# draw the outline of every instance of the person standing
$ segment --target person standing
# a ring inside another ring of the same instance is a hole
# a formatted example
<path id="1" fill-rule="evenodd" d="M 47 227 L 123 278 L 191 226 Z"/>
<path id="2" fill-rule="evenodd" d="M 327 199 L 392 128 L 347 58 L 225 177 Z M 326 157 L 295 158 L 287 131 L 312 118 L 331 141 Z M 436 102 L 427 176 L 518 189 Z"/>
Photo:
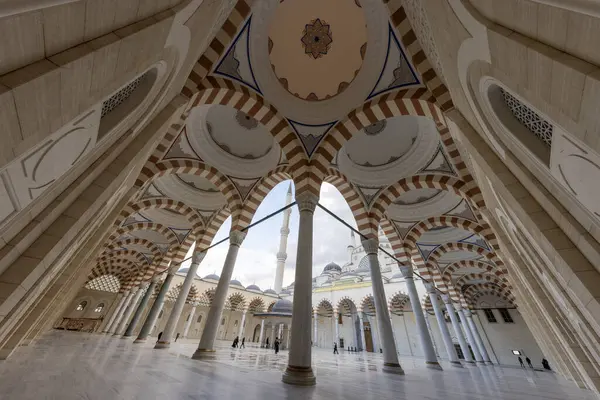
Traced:
<path id="1" fill-rule="evenodd" d="M 161 337 L 163 333 L 162 331 L 158 334 L 157 341 L 157 342 L 160 341 Z"/>
<path id="2" fill-rule="evenodd" d="M 278 354 L 279 350 L 279 342 L 277 337 L 274 342 L 275 355 L 276 354 Z"/>
<path id="3" fill-rule="evenodd" d="M 269 346 L 269 339 L 267 336 L 266 341 L 266 347 L 268 350 Z"/>
<path id="4" fill-rule="evenodd" d="M 176 342 L 180 335 L 180 333 L 177 333 L 176 335 L 175 342 Z"/>
<path id="5" fill-rule="evenodd" d="M 518 359 L 519 362 L 521 367 L 525 368 L 522 358 L 519 356 Z"/>
<path id="6" fill-rule="evenodd" d="M 526 357 L 526 361 L 529 367 L 533 369 L 533 367 L 530 359 L 528 358 L 530 357 Z"/>
<path id="7" fill-rule="evenodd" d="M 337 343 L 334 343 L 334 347 L 333 354 L 339 354 L 338 350 Z"/>
<path id="8" fill-rule="evenodd" d="M 245 348 L 245 337 L 243 337 L 241 343 L 240 348 Z"/>

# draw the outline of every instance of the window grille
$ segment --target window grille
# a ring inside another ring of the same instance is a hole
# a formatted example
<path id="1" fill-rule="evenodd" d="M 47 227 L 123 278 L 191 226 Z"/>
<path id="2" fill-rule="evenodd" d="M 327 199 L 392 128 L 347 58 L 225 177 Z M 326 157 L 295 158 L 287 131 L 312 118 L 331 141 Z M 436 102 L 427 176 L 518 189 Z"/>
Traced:
<path id="1" fill-rule="evenodd" d="M 99 277 L 95 278 L 86 284 L 85 288 L 93 290 L 104 291 L 113 293 L 117 293 L 121 287 L 119 279 L 113 275 L 104 275 Z"/>
<path id="2" fill-rule="evenodd" d="M 483 310 L 487 319 L 489 323 L 496 323 L 497 321 L 493 312 L 491 309 L 485 309 Z"/>
<path id="3" fill-rule="evenodd" d="M 86 308 L 87 304 L 87 302 L 86 301 L 82 301 L 81 304 L 80 302 L 76 308 L 76 311 L 82 311 Z"/>
<path id="4" fill-rule="evenodd" d="M 508 92 L 502 88 L 500 88 L 505 103 L 515 118 L 537 137 L 549 147 L 551 146 L 552 142 L 553 126 L 534 111 Z"/>
<path id="5" fill-rule="evenodd" d="M 514 321 L 508 309 L 504 308 L 499 308 L 498 310 L 500 313 L 505 323 L 514 323 Z"/>
<path id="6" fill-rule="evenodd" d="M 107 115 L 130 97 L 136 90 L 139 87 L 143 80 L 147 75 L 147 73 L 144 73 L 122 88 L 108 99 L 104 101 L 102 105 L 101 118 Z"/>
<path id="7" fill-rule="evenodd" d="M 97 305 L 97 306 L 94 310 L 95 313 L 99 313 L 103 310 L 104 306 L 104 303 L 101 303 Z"/>

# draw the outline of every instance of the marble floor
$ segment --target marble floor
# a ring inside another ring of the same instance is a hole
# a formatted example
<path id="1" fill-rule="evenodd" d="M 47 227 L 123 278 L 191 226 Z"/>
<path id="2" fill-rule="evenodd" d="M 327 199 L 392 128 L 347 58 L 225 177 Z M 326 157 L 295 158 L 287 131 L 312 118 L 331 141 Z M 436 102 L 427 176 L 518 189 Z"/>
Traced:
<path id="1" fill-rule="evenodd" d="M 132 341 L 100 335 L 69 332 L 52 332 L 32 346 L 22 348 L 9 360 L 0 362 L 0 399 L 98 400 L 145 399 L 242 399 L 247 400 L 262 399 L 345 399 L 349 400 L 396 399 L 494 400 L 499 399 L 519 400 L 524 399 L 566 399 L 579 400 L 598 399 L 590 392 L 581 390 L 552 373 L 509 368 L 487 367 L 458 369 L 445 365 L 445 371 L 426 370 L 421 359 L 402 358 L 401 362 L 406 372 L 406 376 L 396 376 L 381 372 L 381 354 L 346 353 L 335 356 L 328 350 L 318 349 L 313 350 L 313 362 L 318 385 L 311 388 L 294 387 L 281 383 L 281 373 L 285 367 L 288 355 L 286 350 L 276 355 L 270 350 L 252 348 L 233 350 L 225 343 L 221 343 L 214 361 L 194 361 L 189 358 L 196 346 L 193 341 L 180 341 L 167 350 L 152 350 L 152 343 L 134 346 Z"/>

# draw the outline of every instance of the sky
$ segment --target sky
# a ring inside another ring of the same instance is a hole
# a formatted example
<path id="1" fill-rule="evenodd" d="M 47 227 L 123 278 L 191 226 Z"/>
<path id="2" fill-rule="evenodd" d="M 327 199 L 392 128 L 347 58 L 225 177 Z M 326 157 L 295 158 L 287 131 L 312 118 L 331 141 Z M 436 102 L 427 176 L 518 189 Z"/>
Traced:
<path id="1" fill-rule="evenodd" d="M 237 279 L 245 286 L 256 284 L 263 290 L 273 288 L 276 265 L 276 254 L 278 249 L 284 213 L 280 213 L 250 229 L 239 251 L 232 279 Z M 318 207 L 314 216 L 313 251 L 313 277 L 320 275 L 324 267 L 330 262 L 335 262 L 341 266 L 348 261 L 347 247 L 350 242 L 350 230 Z M 356 229 L 356 223 L 351 211 L 344 198 L 335 187 L 327 183 L 323 183 L 319 202 L 347 223 Z M 287 251 L 288 256 L 286 260 L 283 283 L 284 287 L 294 282 L 294 278 L 298 232 L 298 209 L 293 205 L 290 221 Z M 281 208 L 285 205 L 286 194 L 291 181 L 285 181 L 273 188 L 259 207 L 252 221 L 253 223 Z M 227 241 L 208 251 L 197 272 L 200 278 L 213 273 L 220 275 L 229 245 Z M 231 226 L 231 221 L 229 217 L 218 231 L 213 241 L 215 243 L 227 237 Z M 186 261 L 181 267 L 189 267 L 190 261 Z M 192 247 L 186 258 L 191 257 Z"/>

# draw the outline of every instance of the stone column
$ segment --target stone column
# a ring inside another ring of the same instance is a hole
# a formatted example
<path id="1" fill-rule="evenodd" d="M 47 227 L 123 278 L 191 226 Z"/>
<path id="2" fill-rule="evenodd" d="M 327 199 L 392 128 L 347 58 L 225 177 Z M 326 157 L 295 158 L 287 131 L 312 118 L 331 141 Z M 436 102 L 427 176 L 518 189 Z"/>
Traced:
<path id="1" fill-rule="evenodd" d="M 150 284 L 147 289 L 139 305 L 136 310 L 132 319 L 123 336 L 123 338 L 131 337 L 135 328 L 139 321 L 153 293 L 158 281 L 159 276 L 155 275 L 152 279 Z"/>
<path id="2" fill-rule="evenodd" d="M 447 312 L 450 318 L 457 337 L 458 341 L 463 353 L 466 362 L 470 365 L 476 365 L 472 357 L 467 344 L 463 335 L 457 316 L 456 316 L 454 307 L 450 298 L 448 295 L 442 295 L 442 299 L 446 305 Z"/>
<path id="3" fill-rule="evenodd" d="M 170 343 L 173 338 L 177 325 L 186 302 L 191 287 L 196 276 L 196 273 L 199 265 L 205 256 L 207 252 L 194 250 L 191 264 L 185 279 L 181 287 L 177 298 L 163 332 L 160 340 L 156 344 L 154 348 L 159 349 L 170 347 Z"/>
<path id="4" fill-rule="evenodd" d="M 116 308 L 114 309 L 112 314 L 103 331 L 103 333 L 108 333 L 112 332 L 113 326 L 116 320 L 118 315 L 121 313 L 124 302 L 125 303 L 126 299 L 129 294 L 129 290 L 124 292 L 117 295 L 118 301 Z"/>
<path id="5" fill-rule="evenodd" d="M 193 304 L 192 307 L 189 317 L 189 318 L 186 322 L 182 336 L 182 338 L 186 338 L 188 334 L 190 327 L 193 322 L 197 306 L 196 304 Z"/>
<path id="6" fill-rule="evenodd" d="M 388 308 L 388 312 L 390 317 L 390 322 L 392 329 L 392 331 L 394 339 L 394 344 L 396 345 L 397 343 L 395 337 L 395 331 L 393 321 L 393 317 L 391 309 Z"/>
<path id="7" fill-rule="evenodd" d="M 383 349 L 383 356 L 384 362 L 383 371 L 398 374 L 405 374 L 399 363 L 388 308 L 378 257 L 378 239 L 372 238 L 361 241 L 368 258 L 371 275 L 373 294 L 376 311 L 377 329 L 373 333 L 378 335 L 377 345 Z M 374 352 L 380 352 L 377 347 Z"/>
<path id="8" fill-rule="evenodd" d="M 338 345 L 339 347 L 339 313 L 336 308 L 335 310 L 334 308 L 334 314 L 333 312 L 334 319 L 335 333 L 334 340 Z"/>
<path id="9" fill-rule="evenodd" d="M 127 323 L 133 312 L 143 292 L 142 285 L 141 283 L 136 290 L 134 290 L 130 296 L 131 300 L 128 305 L 123 314 L 120 322 L 114 334 L 115 336 L 123 334 L 126 327 Z"/>
<path id="10" fill-rule="evenodd" d="M 485 364 L 478 347 L 477 343 L 475 342 L 473 333 L 471 331 L 470 327 L 464 314 L 464 310 L 462 308 L 460 304 L 456 306 L 460 317 L 460 320 L 466 334 L 468 342 L 471 346 L 476 361 L 481 364 Z"/>
<path id="11" fill-rule="evenodd" d="M 359 325 L 360 334 L 361 338 L 361 351 L 366 351 L 366 341 L 364 331 L 364 325 L 363 314 L 362 309 L 358 309 Z"/>
<path id="12" fill-rule="evenodd" d="M 242 318 L 240 326 L 239 334 L 238 335 L 241 341 L 242 337 L 243 339 L 244 330 L 244 326 L 246 318 L 247 311 L 245 308 L 243 311 Z"/>
<path id="13" fill-rule="evenodd" d="M 259 347 L 262 347 L 263 338 L 264 330 L 264 325 L 265 321 L 263 318 L 261 321 L 261 327 L 259 337 Z"/>
<path id="14" fill-rule="evenodd" d="M 449 360 L 452 366 L 463 368 L 457 354 L 440 305 L 438 299 L 438 295 L 434 286 L 432 283 L 425 284 L 428 291 L 431 302 L 440 331 L 442 336 Z"/>
<path id="15" fill-rule="evenodd" d="M 425 319 L 416 287 L 413 277 L 413 269 L 409 266 L 401 266 L 400 270 L 405 279 L 406 284 L 417 327 L 420 339 L 424 352 L 427 367 L 440 370 L 442 368 L 438 361 L 427 325 Z"/>
<path id="16" fill-rule="evenodd" d="M 156 323 L 157 318 L 160 313 L 164 304 L 164 300 L 174 276 L 176 266 L 169 270 L 167 275 L 165 279 L 162 284 L 158 294 L 149 312 L 138 336 L 134 343 L 142 343 L 146 341 L 152 329 Z"/>
<path id="17" fill-rule="evenodd" d="M 430 325 L 429 316 L 428 312 L 424 309 L 424 314 L 425 320 L 432 342 L 436 355 L 439 359 L 439 353 L 434 335 Z"/>
<path id="18" fill-rule="evenodd" d="M 469 310 L 463 310 L 463 311 L 475 340 L 485 363 L 493 364 L 491 360 L 479 333 L 475 322 L 472 317 L 472 312 Z"/>
<path id="19" fill-rule="evenodd" d="M 214 346 L 227 295 L 228 290 L 239 249 L 246 235 L 246 232 L 236 231 L 232 231 L 229 236 L 230 242 L 228 251 L 220 277 L 215 292 L 214 297 L 207 316 L 205 325 L 198 348 L 192 356 L 192 359 L 212 358 L 215 351 Z"/>
<path id="20" fill-rule="evenodd" d="M 314 327 L 313 342 L 313 346 L 318 347 L 317 345 L 318 339 L 318 317 L 317 310 L 313 310 L 313 321 Z"/>
<path id="21" fill-rule="evenodd" d="M 296 329 L 291 338 L 289 353 L 288 365 L 282 377 L 284 383 L 296 385 L 311 386 L 317 384 L 311 365 L 311 336 L 312 284 L 313 230 L 313 223 L 314 211 L 318 202 L 318 195 L 306 191 L 296 195 L 296 200 L 299 211 L 299 222 L 298 241 L 296 261 L 294 293 L 291 325 Z"/>
<path id="22" fill-rule="evenodd" d="M 281 323 L 279 324 L 279 328 L 278 337 L 280 342 L 282 343 L 283 341 L 282 335 L 283 331 L 283 323 Z"/>

